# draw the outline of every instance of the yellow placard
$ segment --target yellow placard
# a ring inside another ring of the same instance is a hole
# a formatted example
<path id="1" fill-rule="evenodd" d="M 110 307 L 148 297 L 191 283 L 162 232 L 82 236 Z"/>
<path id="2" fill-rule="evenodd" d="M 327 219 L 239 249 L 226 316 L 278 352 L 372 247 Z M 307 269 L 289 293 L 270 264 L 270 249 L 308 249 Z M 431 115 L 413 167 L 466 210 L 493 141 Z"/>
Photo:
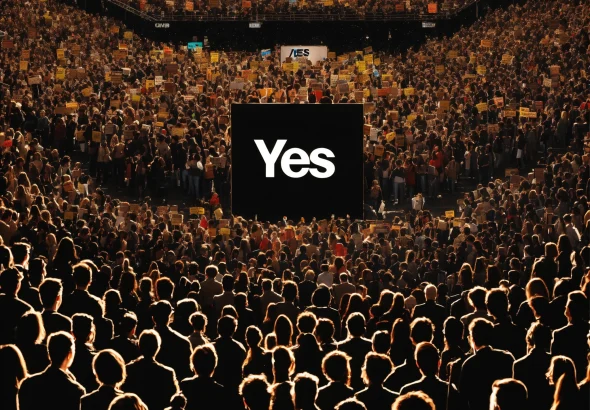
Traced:
<path id="1" fill-rule="evenodd" d="M 84 97 L 88 97 L 92 94 L 93 90 L 93 89 L 89 87 L 82 89 L 82 94 Z"/>
<path id="2" fill-rule="evenodd" d="M 212 63 L 218 63 L 219 61 L 219 53 L 217 52 L 211 52 L 210 57 L 211 64 Z"/>
<path id="3" fill-rule="evenodd" d="M 205 209 L 202 207 L 190 207 L 190 214 L 193 215 L 204 215 L 205 213 Z"/>
<path id="4" fill-rule="evenodd" d="M 19 66 L 20 70 L 23 71 L 27 71 L 28 69 L 28 61 L 20 61 Z"/>
<path id="5" fill-rule="evenodd" d="M 492 40 L 481 40 L 481 44 L 480 42 L 481 47 L 491 48 L 492 46 Z"/>
<path id="6" fill-rule="evenodd" d="M 184 215 L 176 213 L 178 214 L 171 214 L 171 224 L 174 226 L 179 226 L 183 224 L 183 216 Z"/>
<path id="7" fill-rule="evenodd" d="M 403 91 L 404 95 L 408 96 L 416 94 L 415 93 L 415 89 L 412 87 L 408 87 L 410 88 L 404 88 Z"/>
<path id="8" fill-rule="evenodd" d="M 64 80 L 65 78 L 66 73 L 66 69 L 62 67 L 58 67 L 56 71 L 56 79 L 59 80 Z"/>
<path id="9" fill-rule="evenodd" d="M 124 34 L 124 39 L 128 40 L 132 40 L 133 38 L 133 32 L 131 31 L 126 31 Z"/>
<path id="10" fill-rule="evenodd" d="M 477 108 L 479 112 L 483 112 L 488 110 L 488 106 L 487 103 L 478 103 L 480 104 L 476 104 L 476 108 Z"/>
<path id="11" fill-rule="evenodd" d="M 56 52 L 58 61 L 65 58 L 65 50 L 63 49 L 57 49 Z"/>
<path id="12" fill-rule="evenodd" d="M 444 65 L 436 65 L 435 69 L 435 73 L 438 74 L 443 74 L 445 71 L 445 69 Z"/>
<path id="13" fill-rule="evenodd" d="M 455 213 L 454 210 L 448 210 L 450 211 L 445 211 L 445 217 L 448 218 L 453 218 L 455 217 Z"/>
<path id="14" fill-rule="evenodd" d="M 225 236 L 229 236 L 230 234 L 230 229 L 228 228 L 221 228 L 219 231 L 221 235 Z"/>
<path id="15" fill-rule="evenodd" d="M 476 70 L 477 74 L 481 75 L 485 75 L 487 71 L 487 69 L 486 67 L 482 65 L 478 65 Z"/>
<path id="16" fill-rule="evenodd" d="M 146 80 L 145 86 L 147 90 L 155 88 L 155 81 L 153 80 Z"/>

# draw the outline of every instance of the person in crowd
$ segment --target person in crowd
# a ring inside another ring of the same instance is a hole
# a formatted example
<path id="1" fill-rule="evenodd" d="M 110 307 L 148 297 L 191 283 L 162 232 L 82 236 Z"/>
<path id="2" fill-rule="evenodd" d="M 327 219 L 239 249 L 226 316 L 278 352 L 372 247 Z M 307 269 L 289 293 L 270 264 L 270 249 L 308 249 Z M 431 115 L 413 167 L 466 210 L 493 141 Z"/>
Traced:
<path id="1" fill-rule="evenodd" d="M 497 380 L 513 377 L 513 367 L 514 357 L 509 353 L 501 350 L 497 350 L 492 347 L 494 332 L 494 327 L 492 323 L 486 319 L 481 318 L 477 318 L 469 325 L 469 335 L 471 347 L 475 353 L 464 361 L 461 368 L 459 386 L 459 390 L 465 399 L 470 410 L 484 410 L 489 408 L 489 401 L 493 383 Z M 488 370 L 483 373 L 481 371 L 482 367 Z"/>
<path id="2" fill-rule="evenodd" d="M 381 354 L 371 352 L 366 355 L 362 370 L 363 380 L 367 387 L 355 394 L 355 397 L 366 406 L 367 410 L 389 409 L 398 396 L 398 394 L 384 387 L 383 384 L 390 373 L 393 367 L 391 360 L 388 356 Z"/>
<path id="3" fill-rule="evenodd" d="M 4 345 L 0 347 L 0 361 L 3 365 L 0 371 L 0 404 L 3 409 L 16 410 L 19 408 L 17 399 L 18 395 L 18 391 L 21 383 L 28 375 L 26 363 L 19 349 L 14 345 Z"/>
<path id="4" fill-rule="evenodd" d="M 350 357 L 344 353 L 336 350 L 329 353 L 325 356 L 322 362 L 322 370 L 325 377 L 329 383 L 319 389 L 318 396 L 316 403 L 320 410 L 334 409 L 337 404 L 346 400 L 354 396 L 354 391 L 350 386 L 350 378 L 351 374 L 350 363 Z"/>
<path id="5" fill-rule="evenodd" d="M 18 394 L 19 409 L 30 410 L 45 407 L 51 407 L 67 409 L 80 409 L 81 398 L 87 393 L 84 387 L 76 381 L 75 377 L 69 371 L 76 354 L 74 337 L 66 332 L 60 331 L 49 336 L 47 346 L 50 364 L 43 372 L 29 376 L 22 381 Z"/>
<path id="6" fill-rule="evenodd" d="M 506 379 L 496 380 L 492 387 L 492 392 L 490 400 L 490 409 L 495 410 L 513 410 L 529 408 L 528 393 L 526 386 L 518 380 L 508 378 Z"/>
<path id="7" fill-rule="evenodd" d="M 154 330 L 144 330 L 139 338 L 139 345 L 140 357 L 126 365 L 126 371 L 127 377 L 122 387 L 123 392 L 136 394 L 146 404 L 149 409 L 163 409 L 168 406 L 170 400 L 179 390 L 178 381 L 174 369 L 165 366 L 157 361 L 156 358 L 161 347 L 161 339 L 158 333 Z"/>
<path id="8" fill-rule="evenodd" d="M 125 363 L 121 355 L 114 350 L 106 349 L 98 353 L 93 359 L 92 366 L 96 379 L 99 385 L 98 389 L 81 397 L 81 410 L 107 410 L 114 399 L 124 394 L 119 388 L 125 382 L 126 374 Z"/>
<path id="9" fill-rule="evenodd" d="M 194 372 L 195 376 L 183 380 L 180 384 L 180 389 L 187 400 L 186 410 L 197 409 L 204 407 L 211 408 L 218 406 L 226 406 L 229 390 L 215 381 L 213 375 L 218 363 L 217 353 L 212 345 L 207 344 L 197 347 L 193 352 L 191 358 L 191 366 Z"/>

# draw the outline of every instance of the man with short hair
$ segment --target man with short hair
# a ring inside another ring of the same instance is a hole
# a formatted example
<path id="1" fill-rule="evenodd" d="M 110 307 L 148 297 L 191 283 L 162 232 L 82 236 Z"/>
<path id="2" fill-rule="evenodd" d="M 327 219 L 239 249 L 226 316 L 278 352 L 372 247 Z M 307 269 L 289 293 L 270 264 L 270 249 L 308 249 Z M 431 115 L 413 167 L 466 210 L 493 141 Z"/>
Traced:
<path id="1" fill-rule="evenodd" d="M 242 365 L 246 357 L 246 351 L 244 347 L 240 342 L 236 341 L 233 337 L 237 327 L 237 320 L 231 316 L 224 316 L 218 320 L 218 332 L 219 336 L 213 343 L 214 348 L 218 359 L 218 365 L 215 369 L 214 380 L 224 386 L 229 395 L 237 395 L 242 378 Z"/>
<path id="2" fill-rule="evenodd" d="M 153 304 L 150 308 L 155 329 L 159 334 L 161 341 L 161 347 L 157 356 L 157 360 L 166 366 L 173 368 L 178 378 L 183 379 L 191 375 L 190 365 L 191 347 L 188 338 L 175 331 L 169 326 L 172 313 L 172 307 L 168 301 L 160 301 Z"/>
<path id="3" fill-rule="evenodd" d="M 481 318 L 474 319 L 469 327 L 470 339 L 471 347 L 475 353 L 464 361 L 461 370 L 459 385 L 459 392 L 465 399 L 470 410 L 488 410 L 490 395 L 492 391 L 492 386 L 495 381 L 500 379 L 513 377 L 513 368 L 514 358 L 510 353 L 500 350 L 493 349 L 491 346 L 494 336 L 494 329 L 491 321 Z"/>
<path id="4" fill-rule="evenodd" d="M 23 276 L 21 272 L 15 268 L 8 268 L 0 273 L 0 289 L 2 293 L 0 293 L 0 345 L 14 343 L 15 341 L 15 329 L 20 318 L 27 312 L 33 310 L 32 306 L 26 302 L 20 299 L 17 295 L 20 289 Z"/>
<path id="5" fill-rule="evenodd" d="M 278 302 L 276 308 L 276 313 L 277 317 L 283 314 L 287 316 L 290 320 L 292 324 L 297 323 L 297 318 L 301 310 L 295 305 L 295 301 L 298 295 L 298 289 L 296 284 L 292 281 L 285 281 L 283 285 L 282 295 L 285 301 L 282 302 Z"/>
<path id="6" fill-rule="evenodd" d="M 447 316 L 445 307 L 442 306 L 436 303 L 437 293 L 437 288 L 432 284 L 430 284 L 425 287 L 424 291 L 426 299 L 425 303 L 417 305 L 414 309 L 413 314 L 413 318 L 417 318 L 424 317 L 429 319 L 434 325 L 435 334 L 434 335 L 434 342 L 436 346 L 440 348 L 443 347 L 443 332 L 444 322 Z"/>
<path id="7" fill-rule="evenodd" d="M 528 409 L 528 394 L 527 389 L 523 383 L 517 380 L 510 378 L 505 378 L 507 379 L 496 380 L 492 387 L 492 393 L 490 399 L 490 410 L 517 410 Z M 536 407 L 532 407 L 533 409 L 537 409 Z"/>
<path id="8" fill-rule="evenodd" d="M 358 312 L 354 312 L 348 318 L 346 324 L 349 336 L 345 341 L 338 343 L 338 350 L 344 352 L 351 358 L 350 362 L 351 374 L 351 386 L 354 390 L 358 391 L 364 386 L 361 375 L 361 369 L 365 360 L 365 356 L 372 351 L 372 342 L 364 337 L 366 325 L 364 316 Z"/>
<path id="9" fill-rule="evenodd" d="M 218 268 L 214 265 L 210 265 L 206 267 L 205 272 L 206 279 L 201 284 L 201 290 L 199 294 L 201 299 L 201 303 L 204 307 L 208 307 L 213 305 L 214 296 L 218 295 L 223 293 L 223 288 L 221 283 L 215 279 L 218 273 Z"/>
<path id="10" fill-rule="evenodd" d="M 529 396 L 529 404 L 531 409 L 546 409 L 550 408 L 553 400 L 552 393 L 552 389 L 546 375 L 549 369 L 551 361 L 551 356 L 548 352 L 550 347 L 551 339 L 551 329 L 539 322 L 535 322 L 529 329 L 526 336 L 526 340 L 528 347 L 528 354 L 515 362 L 513 368 L 514 374 L 514 378 L 523 382 L 529 392 L 536 392 Z"/>
<path id="11" fill-rule="evenodd" d="M 62 294 L 63 290 L 61 282 L 59 279 L 51 278 L 46 278 L 42 283 L 39 288 L 40 297 L 43 308 L 42 315 L 43 322 L 47 336 L 60 331 L 71 333 L 72 329 L 72 322 L 70 318 L 57 312 L 62 302 Z"/>
<path id="12" fill-rule="evenodd" d="M 247 410 L 268 410 L 270 405 L 271 396 L 269 392 L 270 386 L 267 381 L 266 376 L 262 375 L 250 375 L 241 382 L 240 389 L 240 394 L 242 397 Z"/>
<path id="13" fill-rule="evenodd" d="M 180 384 L 180 389 L 187 400 L 187 404 L 185 410 L 212 409 L 217 408 L 222 409 L 226 408 L 228 391 L 224 386 L 218 383 L 213 379 L 213 375 L 218 364 L 218 358 L 214 348 L 209 343 L 196 348 L 191 356 L 191 367 L 195 376 L 183 380 Z"/>
<path id="14" fill-rule="evenodd" d="M 587 355 L 587 337 L 589 330 L 589 326 L 588 322 L 589 316 L 589 306 L 587 296 L 580 290 L 569 293 L 566 308 L 566 316 L 568 319 L 568 325 L 553 332 L 553 339 L 551 345 L 551 356 L 563 355 L 572 359 L 576 367 L 576 373 L 578 382 L 582 381 L 586 375 L 586 368 L 588 364 Z"/>
<path id="15" fill-rule="evenodd" d="M 96 355 L 92 363 L 92 368 L 99 385 L 98 389 L 82 397 L 81 402 L 81 410 L 98 410 L 107 409 L 111 402 L 117 397 L 122 395 L 123 393 L 119 388 L 126 378 L 126 373 L 125 364 L 122 357 L 116 351 L 109 349 L 105 349 Z"/>
<path id="16" fill-rule="evenodd" d="M 224 307 L 228 305 L 234 306 L 234 302 L 235 294 L 233 290 L 234 286 L 234 280 L 233 276 L 229 274 L 225 274 L 222 279 L 222 283 L 223 293 L 213 296 L 213 302 L 216 311 L 217 317 L 219 317 Z"/>
<path id="17" fill-rule="evenodd" d="M 169 406 L 170 400 L 178 391 L 178 384 L 174 369 L 163 365 L 155 360 L 160 349 L 161 343 L 160 335 L 154 330 L 144 330 L 140 336 L 139 343 L 140 357 L 126 365 L 127 378 L 122 388 L 123 391 L 136 394 L 144 401 L 149 409 L 163 409 Z"/>
<path id="18" fill-rule="evenodd" d="M 469 304 L 473 307 L 474 311 L 465 315 L 460 318 L 464 326 L 465 332 L 464 338 L 466 339 L 468 330 L 471 322 L 477 318 L 483 318 L 493 323 L 493 318 L 488 312 L 486 302 L 487 290 L 481 286 L 477 286 L 469 291 L 468 296 L 468 300 Z"/>
<path id="19" fill-rule="evenodd" d="M 332 287 L 332 292 L 334 296 L 334 301 L 336 306 L 340 306 L 340 302 L 343 296 L 347 294 L 351 294 L 356 292 L 356 288 L 353 284 L 349 283 L 349 277 L 347 273 L 344 272 L 339 274 L 340 282 L 339 284 L 334 284 Z"/>
<path id="20" fill-rule="evenodd" d="M 59 312 L 70 317 L 77 313 L 82 313 L 90 315 L 93 319 L 97 320 L 103 316 L 102 301 L 98 298 L 87 291 L 92 281 L 92 272 L 90 266 L 83 262 L 76 264 L 73 268 L 73 278 L 76 288 L 70 295 L 65 296 Z"/>
<path id="21" fill-rule="evenodd" d="M 260 297 L 260 316 L 263 320 L 265 318 L 268 306 L 271 303 L 278 303 L 283 301 L 283 297 L 277 293 L 272 289 L 272 281 L 266 278 L 262 280 L 262 294 Z"/>
<path id="22" fill-rule="evenodd" d="M 22 382 L 19 391 L 19 406 L 21 410 L 55 409 L 66 410 L 80 410 L 80 403 L 82 396 L 87 392 L 76 380 L 69 370 L 75 356 L 74 338 L 68 333 L 61 331 L 51 335 L 48 340 L 47 347 L 50 362 L 50 366 L 42 372 L 28 377 Z"/>
<path id="23" fill-rule="evenodd" d="M 455 391 L 453 386 L 439 378 L 438 373 L 440 365 L 440 361 L 438 349 L 431 343 L 425 342 L 421 342 L 416 346 L 415 355 L 414 355 L 416 363 L 422 375 L 422 378 L 412 383 L 405 385 L 400 392 L 401 395 L 415 391 L 421 391 L 428 395 L 434 402 L 437 410 L 443 410 L 447 408 L 448 398 L 450 393 L 454 395 Z M 455 408 L 449 405 L 449 409 Z"/>
<path id="24" fill-rule="evenodd" d="M 435 405 L 431 398 L 423 392 L 411 392 L 406 394 L 399 396 L 394 403 L 391 410 L 439 410 Z"/>

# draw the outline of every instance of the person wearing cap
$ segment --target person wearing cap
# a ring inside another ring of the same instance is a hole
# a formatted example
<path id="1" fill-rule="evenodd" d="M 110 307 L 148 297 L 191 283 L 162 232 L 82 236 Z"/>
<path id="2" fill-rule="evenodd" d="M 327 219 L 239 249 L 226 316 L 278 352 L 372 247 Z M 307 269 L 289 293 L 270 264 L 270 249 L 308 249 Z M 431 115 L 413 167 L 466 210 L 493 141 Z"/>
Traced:
<path id="1" fill-rule="evenodd" d="M 0 345 L 14 343 L 15 341 L 15 332 L 16 326 L 21 317 L 26 313 L 34 309 L 26 302 L 18 298 L 17 294 L 20 289 L 23 276 L 19 270 L 13 267 L 4 270 L 0 275 L 0 285 L 1 289 L 0 298 L 0 325 Z"/>

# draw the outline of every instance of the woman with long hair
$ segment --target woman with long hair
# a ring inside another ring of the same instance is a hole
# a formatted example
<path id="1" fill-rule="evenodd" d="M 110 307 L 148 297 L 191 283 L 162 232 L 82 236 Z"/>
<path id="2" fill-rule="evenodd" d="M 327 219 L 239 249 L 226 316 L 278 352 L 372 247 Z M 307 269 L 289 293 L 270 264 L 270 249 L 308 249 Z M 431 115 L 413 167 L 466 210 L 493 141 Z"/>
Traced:
<path id="1" fill-rule="evenodd" d="M 44 370 L 49 364 L 49 359 L 46 345 L 42 344 L 45 338 L 46 334 L 40 312 L 29 311 L 22 316 L 18 322 L 16 330 L 16 344 L 25 360 L 28 371 L 32 374 L 38 373 Z"/>
<path id="2" fill-rule="evenodd" d="M 558 239 L 557 246 L 559 253 L 556 260 L 558 267 L 557 273 L 558 277 L 571 277 L 572 266 L 571 255 L 573 251 L 571 242 L 569 238 L 566 234 L 561 234 Z"/>
<path id="3" fill-rule="evenodd" d="M 134 310 L 139 302 L 139 298 L 137 292 L 138 287 L 136 277 L 133 271 L 129 266 L 129 259 L 124 259 L 122 271 L 118 286 L 122 301 L 122 308 L 132 311 Z"/>
<path id="4" fill-rule="evenodd" d="M 28 375 L 27 366 L 22 354 L 18 347 L 14 345 L 4 345 L 0 347 L 0 377 L 0 408 L 4 410 L 15 410 L 19 409 L 17 396 L 20 384 Z"/>
<path id="5" fill-rule="evenodd" d="M 553 397 L 553 404 L 550 410 L 571 410 L 580 409 L 579 396 L 579 389 L 576 380 L 576 370 L 573 362 L 569 357 L 563 356 L 556 356 L 552 358 L 550 367 L 547 376 L 552 386 L 556 386 Z"/>
<path id="6" fill-rule="evenodd" d="M 394 366 L 398 366 L 402 364 L 407 360 L 413 360 L 414 348 L 410 336 L 410 328 L 409 323 L 399 317 L 394 322 L 391 333 L 391 345 L 389 354 Z"/>
<path id="7" fill-rule="evenodd" d="M 266 352 L 262 346 L 263 335 L 259 328 L 255 326 L 249 326 L 246 330 L 245 337 L 248 350 L 246 358 L 243 365 L 243 377 L 245 378 L 253 374 L 265 374 L 268 380 L 272 380 L 272 370 L 271 355 L 267 352 Z"/>
<path id="8" fill-rule="evenodd" d="M 548 300 L 549 300 L 549 293 L 544 281 L 539 278 L 532 278 L 527 284 L 525 290 L 527 299 L 521 303 L 516 316 L 515 323 L 517 325 L 528 329 L 535 320 L 534 313 L 530 306 L 529 301 L 536 296 L 540 296 Z"/>
<path id="9" fill-rule="evenodd" d="M 56 278 L 61 279 L 63 287 L 63 294 L 68 295 L 74 290 L 74 284 L 72 275 L 73 271 L 73 266 L 80 261 L 79 260 L 73 240 L 69 237 L 65 237 L 60 240 L 54 257 L 51 264 L 50 274 L 49 275 Z"/>
<path id="10" fill-rule="evenodd" d="M 293 328 L 292 324 L 289 318 L 286 315 L 280 314 L 276 320 L 274 326 L 274 333 L 276 336 L 277 346 L 282 346 L 291 347 L 292 344 Z"/>

